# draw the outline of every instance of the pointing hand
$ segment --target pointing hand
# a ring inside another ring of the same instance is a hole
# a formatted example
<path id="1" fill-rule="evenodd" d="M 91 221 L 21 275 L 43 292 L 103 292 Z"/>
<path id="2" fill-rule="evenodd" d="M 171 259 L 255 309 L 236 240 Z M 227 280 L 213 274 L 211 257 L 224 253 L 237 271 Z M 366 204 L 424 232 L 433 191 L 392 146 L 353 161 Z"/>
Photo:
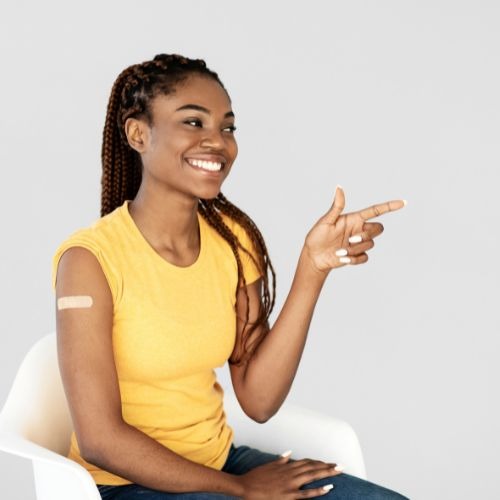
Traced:
<path id="1" fill-rule="evenodd" d="M 382 224 L 366 222 L 385 213 L 402 209 L 406 204 L 406 200 L 394 200 L 374 205 L 356 212 L 341 214 L 345 206 L 345 196 L 342 187 L 338 186 L 336 190 L 334 201 L 328 212 L 320 218 L 306 236 L 304 249 L 315 269 L 320 272 L 327 273 L 332 269 L 349 264 L 355 265 L 364 263 L 368 260 L 368 256 L 365 252 L 374 246 L 373 238 L 381 234 L 384 228 Z"/>

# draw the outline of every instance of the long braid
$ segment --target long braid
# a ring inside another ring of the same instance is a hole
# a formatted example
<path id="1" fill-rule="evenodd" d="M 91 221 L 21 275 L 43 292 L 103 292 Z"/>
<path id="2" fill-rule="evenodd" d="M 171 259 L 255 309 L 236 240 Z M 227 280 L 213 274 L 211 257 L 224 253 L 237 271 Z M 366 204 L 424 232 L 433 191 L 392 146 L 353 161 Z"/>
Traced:
<path id="1" fill-rule="evenodd" d="M 234 205 L 220 192 L 214 200 L 200 200 L 200 213 L 217 232 L 228 241 L 236 258 L 238 269 L 238 275 L 244 284 L 243 289 L 248 304 L 249 298 L 246 289 L 246 280 L 242 271 L 242 266 L 238 248 L 242 249 L 256 265 L 263 275 L 263 305 L 256 320 L 246 333 L 242 335 L 243 339 L 248 339 L 258 326 L 263 325 L 263 334 L 256 338 L 251 342 L 244 343 L 246 348 L 241 355 L 237 349 L 237 354 L 228 360 L 231 364 L 242 364 L 248 359 L 263 339 L 269 328 L 268 317 L 274 306 L 276 290 L 276 274 L 269 258 L 264 240 L 259 230 L 250 217 Z M 216 208 L 230 217 L 243 227 L 257 251 L 259 261 L 256 262 L 254 256 L 244 247 L 240 243 L 238 239 L 225 223 Z M 267 271 L 268 265 L 273 277 L 273 295 L 270 299 Z M 249 324 L 249 307 L 246 308 L 245 327 Z M 237 346 L 240 351 L 243 346 Z"/>
<path id="2" fill-rule="evenodd" d="M 140 158 L 137 152 L 129 146 L 122 127 L 118 126 L 119 122 L 123 123 L 131 115 L 142 112 L 139 106 L 130 105 L 127 99 L 134 86 L 140 82 L 133 77 L 138 65 L 133 65 L 124 70 L 118 77 L 113 85 L 108 104 L 107 113 L 103 132 L 102 155 L 102 164 L 103 168 L 101 182 L 102 189 L 101 198 L 101 217 L 112 211 L 126 199 L 128 194 L 133 193 L 132 198 L 137 194 L 142 176 L 140 172 Z"/>
<path id="3" fill-rule="evenodd" d="M 248 254 L 263 274 L 263 294 L 262 298 L 263 304 L 263 308 L 260 313 L 256 322 L 258 324 L 263 323 L 268 330 L 269 328 L 267 311 L 272 311 L 275 305 L 276 289 L 276 274 L 271 262 L 263 236 L 251 218 L 244 212 L 232 203 L 220 192 L 217 197 L 213 200 L 213 205 L 223 213 L 227 215 L 238 223 L 243 227 L 257 252 L 260 261 L 256 263 L 254 257 L 242 247 L 244 251 Z M 268 267 L 271 272 L 273 279 L 272 297 L 269 292 L 269 283 L 267 271 Z M 257 338 L 255 349 L 263 338 Z M 254 329 L 250 329 L 247 336 L 250 336 Z M 246 322 L 248 322 L 248 308 L 247 313 Z M 247 300 L 248 302 L 248 296 L 244 288 Z"/>
<path id="4" fill-rule="evenodd" d="M 129 146 L 124 128 L 125 122 L 129 117 L 142 118 L 151 126 L 153 122 L 151 102 L 158 95 L 167 95 L 173 92 L 178 84 L 193 74 L 200 74 L 214 79 L 226 90 L 215 71 L 208 69 L 204 60 L 187 58 L 178 54 L 158 54 L 152 60 L 130 66 L 120 73 L 113 85 L 108 104 L 103 134 L 102 152 L 101 205 L 101 216 L 108 214 L 128 200 L 134 199 L 139 189 L 142 179 L 142 165 L 140 154 Z M 238 272 L 238 282 L 235 293 L 237 297 L 240 283 L 247 285 L 240 257 L 240 250 L 244 251 L 258 267 L 263 277 L 263 290 L 262 305 L 256 321 L 247 329 L 249 322 L 249 314 L 247 309 L 241 344 L 236 347 L 236 354 L 228 360 L 230 364 L 240 365 L 247 362 L 250 357 L 269 331 L 269 317 L 274 307 L 276 291 L 276 275 L 270 260 L 263 236 L 251 218 L 228 200 L 220 191 L 216 198 L 208 200 L 200 199 L 198 205 L 198 211 L 213 228 L 228 242 L 236 259 Z M 224 222 L 221 213 L 226 215 L 239 224 L 245 231 L 257 252 L 258 262 L 254 257 L 240 242 L 236 236 Z M 272 297 L 269 289 L 268 270 L 270 270 L 273 278 Z M 260 326 L 259 337 L 249 340 L 251 335 Z M 249 299 L 245 285 L 243 288 L 248 305 Z"/>

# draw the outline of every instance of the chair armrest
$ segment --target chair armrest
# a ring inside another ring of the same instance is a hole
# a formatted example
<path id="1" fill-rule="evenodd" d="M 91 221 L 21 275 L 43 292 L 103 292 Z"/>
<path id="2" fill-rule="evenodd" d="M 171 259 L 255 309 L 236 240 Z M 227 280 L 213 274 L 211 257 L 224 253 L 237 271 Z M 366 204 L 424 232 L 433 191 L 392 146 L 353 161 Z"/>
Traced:
<path id="1" fill-rule="evenodd" d="M 74 500 L 101 500 L 101 497 L 93 479 L 87 470 L 74 461 L 40 446 L 26 439 L 4 429 L 0 429 L 0 451 L 28 459 L 33 462 L 37 500 L 66 500 L 70 498 Z"/>
<path id="2" fill-rule="evenodd" d="M 310 458 L 343 464 L 346 472 L 366 480 L 366 470 L 360 445 L 356 434 L 352 427 L 345 421 L 296 405 L 285 403 L 273 417 L 263 424 L 259 424 L 248 417 L 243 411 L 234 395 L 226 393 L 224 403 L 228 425 L 233 428 L 235 445 L 245 444 L 272 453 L 280 454 L 289 449 L 292 449 L 292 459 Z"/>

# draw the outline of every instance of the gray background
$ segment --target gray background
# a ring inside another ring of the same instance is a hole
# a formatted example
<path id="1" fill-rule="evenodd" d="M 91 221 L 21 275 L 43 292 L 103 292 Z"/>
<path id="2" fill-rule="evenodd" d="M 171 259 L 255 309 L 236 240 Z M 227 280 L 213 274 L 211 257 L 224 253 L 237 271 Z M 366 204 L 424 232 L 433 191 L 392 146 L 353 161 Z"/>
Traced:
<path id="1" fill-rule="evenodd" d="M 50 283 L 50 264 L 55 247 L 74 229 L 88 225 L 99 216 L 101 135 L 110 87 L 122 68 L 166 51 L 205 59 L 225 83 L 233 99 L 240 153 L 222 192 L 252 216 L 264 234 L 278 277 L 275 319 L 287 295 L 305 234 L 332 203 L 336 183 L 344 186 L 348 212 L 391 199 L 407 198 L 408 207 L 378 219 L 386 227 L 364 265 L 343 267 L 331 273 L 318 302 L 299 370 L 287 401 L 302 404 L 349 421 L 358 433 L 364 453 L 369 479 L 407 494 L 413 499 L 498 499 L 499 440 L 498 369 L 499 228 L 498 221 L 500 3 L 492 1 L 209 2 L 129 1 L 110 2 L 4 2 L 0 16 L 1 94 L 0 158 L 3 172 L 1 271 L 2 334 L 0 396 L 2 405 L 22 356 L 35 340 L 55 328 L 54 298 Z M 0 454 L 3 500 L 34 499 L 29 463 Z M 227 367 L 219 371 L 222 384 L 228 387 Z"/>

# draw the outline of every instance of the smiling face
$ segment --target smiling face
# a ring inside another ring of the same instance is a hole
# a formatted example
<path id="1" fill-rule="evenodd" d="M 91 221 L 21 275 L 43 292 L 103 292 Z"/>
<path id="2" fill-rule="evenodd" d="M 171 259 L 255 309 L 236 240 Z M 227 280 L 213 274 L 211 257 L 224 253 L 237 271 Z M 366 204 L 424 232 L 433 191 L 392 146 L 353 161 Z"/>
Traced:
<path id="1" fill-rule="evenodd" d="M 234 118 L 229 97 L 217 81 L 203 76 L 191 75 L 185 81 L 178 84 L 173 94 L 156 96 L 151 104 L 153 121 L 151 129 L 143 120 L 128 118 L 125 124 L 125 130 L 130 145 L 140 153 L 143 165 L 143 183 L 147 182 L 150 187 L 172 190 L 197 198 L 210 199 L 216 197 L 220 190 L 222 183 L 229 173 L 238 151 L 236 140 L 233 134 Z"/>

